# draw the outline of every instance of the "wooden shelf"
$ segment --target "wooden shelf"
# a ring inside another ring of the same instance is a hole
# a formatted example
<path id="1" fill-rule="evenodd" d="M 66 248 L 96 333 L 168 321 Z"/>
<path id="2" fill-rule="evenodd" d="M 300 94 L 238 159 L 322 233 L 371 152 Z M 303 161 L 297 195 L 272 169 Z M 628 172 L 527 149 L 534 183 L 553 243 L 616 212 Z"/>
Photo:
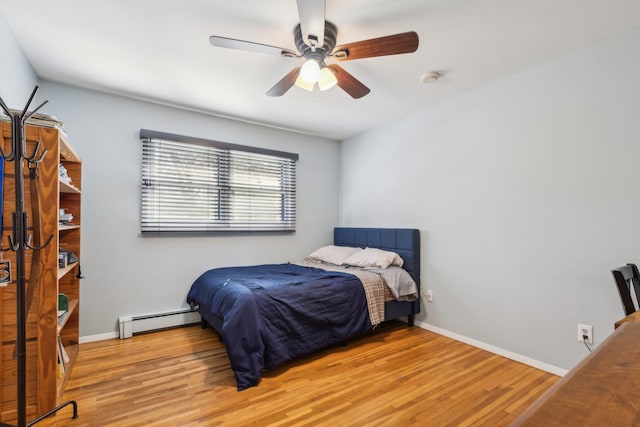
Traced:
<path id="1" fill-rule="evenodd" d="M 58 230 L 61 231 L 73 230 L 82 228 L 78 225 L 74 224 L 59 224 Z"/>
<path id="2" fill-rule="evenodd" d="M 58 271 L 58 280 L 62 278 L 68 273 L 77 265 L 78 265 L 78 262 L 68 264 L 65 268 L 59 268 Z"/>
<path id="3" fill-rule="evenodd" d="M 60 192 L 63 193 L 68 193 L 81 194 L 81 192 L 78 188 L 71 184 L 66 183 L 62 181 L 60 181 Z"/>
<path id="4" fill-rule="evenodd" d="M 59 319 L 57 329 L 58 335 L 61 332 L 70 316 L 75 310 L 79 304 L 79 300 L 75 299 L 69 301 L 69 306 L 68 310 L 64 315 L 61 322 Z"/>

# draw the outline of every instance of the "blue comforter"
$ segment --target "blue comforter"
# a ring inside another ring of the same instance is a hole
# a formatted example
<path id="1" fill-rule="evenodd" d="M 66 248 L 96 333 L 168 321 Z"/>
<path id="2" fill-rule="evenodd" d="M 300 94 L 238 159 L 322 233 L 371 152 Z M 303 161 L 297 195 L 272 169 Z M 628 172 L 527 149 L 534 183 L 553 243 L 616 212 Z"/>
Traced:
<path id="1" fill-rule="evenodd" d="M 360 280 L 354 275 L 291 264 L 273 264 L 247 267 L 220 268 L 207 271 L 194 282 L 187 296 L 189 304 L 199 304 L 202 313 L 203 307 L 222 321 L 221 333 L 236 379 L 238 391 L 259 383 L 262 369 L 273 368 L 285 362 L 346 340 L 354 335 L 372 329 L 365 294 Z"/>

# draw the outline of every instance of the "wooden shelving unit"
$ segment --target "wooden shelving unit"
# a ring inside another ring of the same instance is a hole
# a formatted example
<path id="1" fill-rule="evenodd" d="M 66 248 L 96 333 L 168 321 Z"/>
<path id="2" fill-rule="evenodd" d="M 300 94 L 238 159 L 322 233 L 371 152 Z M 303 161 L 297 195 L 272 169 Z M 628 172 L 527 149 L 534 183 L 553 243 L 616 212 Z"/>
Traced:
<path id="1" fill-rule="evenodd" d="M 24 130 L 27 151 L 31 152 L 39 141 L 41 150 L 46 149 L 47 153 L 38 168 L 38 187 L 40 210 L 41 235 L 43 240 L 53 236 L 50 244 L 39 252 L 39 269 L 31 269 L 31 261 L 36 256 L 29 250 L 26 257 L 27 295 L 32 294 L 28 307 L 26 331 L 27 343 L 27 419 L 33 419 L 47 412 L 59 404 L 68 378 L 73 368 L 78 354 L 80 295 L 79 262 L 74 262 L 62 269 L 58 268 L 58 250 L 62 249 L 73 252 L 80 260 L 82 164 L 80 158 L 68 142 L 65 133 L 56 127 L 27 125 Z M 0 423 L 14 423 L 17 417 L 16 394 L 17 369 L 14 354 L 16 339 L 16 288 L 15 253 L 6 250 L 2 257 L 11 261 L 12 282 L 0 289 L 0 342 L 2 346 L 2 356 L 0 360 Z M 11 200 L 15 198 L 15 192 L 13 171 L 4 167 L 2 245 L 7 247 L 7 236 L 11 235 Z M 33 233 L 32 219 L 34 215 L 31 199 L 29 171 L 25 166 L 25 211 L 28 216 L 28 232 Z M 0 120 L 0 137 L 6 151 L 11 143 L 11 124 Z M 68 296 L 70 308 L 61 321 L 57 321 L 59 292 Z M 59 367 L 58 354 L 58 336 L 69 358 L 64 374 Z M 59 219 L 60 208 L 73 215 L 71 223 L 60 224 Z M 59 180 L 59 167 L 62 163 L 71 179 L 70 184 Z M 37 277 L 31 277 L 31 271 L 38 271 Z M 37 245 L 45 242 L 32 242 Z"/>
<path id="2" fill-rule="evenodd" d="M 59 179 L 59 202 L 58 209 L 64 209 L 66 213 L 71 213 L 74 217 L 71 223 L 60 224 L 58 220 L 58 248 L 73 252 L 79 259 L 80 255 L 81 207 L 81 170 L 82 164 L 79 157 L 67 140 L 65 134 L 59 134 L 59 164 L 65 167 L 71 182 L 65 182 Z M 57 379 L 56 404 L 60 403 L 61 398 L 64 391 L 64 387 L 76 361 L 78 350 L 79 328 L 79 301 L 80 295 L 79 262 L 73 262 L 62 268 L 58 268 L 58 292 L 67 295 L 69 302 L 68 312 L 64 316 L 63 321 L 57 324 L 57 334 L 61 339 L 70 360 L 66 365 L 66 371 Z"/>

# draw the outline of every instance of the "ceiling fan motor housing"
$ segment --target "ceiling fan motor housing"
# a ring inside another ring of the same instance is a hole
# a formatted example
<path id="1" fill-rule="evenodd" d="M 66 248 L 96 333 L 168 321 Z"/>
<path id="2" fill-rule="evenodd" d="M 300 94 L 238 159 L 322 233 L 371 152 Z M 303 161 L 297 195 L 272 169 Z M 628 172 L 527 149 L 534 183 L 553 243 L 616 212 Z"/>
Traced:
<path id="1" fill-rule="evenodd" d="M 296 25 L 294 29 L 294 38 L 296 46 L 301 55 L 308 59 L 313 59 L 321 63 L 323 62 L 325 57 L 330 55 L 336 45 L 337 37 L 337 27 L 332 23 L 328 21 L 325 21 L 324 41 L 322 47 L 315 48 L 309 45 L 304 42 L 300 24 Z"/>

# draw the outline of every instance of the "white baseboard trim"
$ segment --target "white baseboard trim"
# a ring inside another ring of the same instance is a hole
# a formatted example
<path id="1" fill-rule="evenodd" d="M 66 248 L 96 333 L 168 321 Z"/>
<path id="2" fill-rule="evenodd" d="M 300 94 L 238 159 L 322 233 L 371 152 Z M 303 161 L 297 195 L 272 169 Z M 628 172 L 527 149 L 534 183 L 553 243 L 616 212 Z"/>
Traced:
<path id="1" fill-rule="evenodd" d="M 564 369 L 503 349 L 474 339 L 434 326 L 427 323 L 416 320 L 414 323 L 421 328 L 453 339 L 487 351 L 527 365 L 562 377 L 569 371 Z"/>
<path id="2" fill-rule="evenodd" d="M 105 333 L 93 335 L 79 337 L 79 344 L 98 341 L 120 338 L 117 332 L 108 332 L 110 333 Z"/>

